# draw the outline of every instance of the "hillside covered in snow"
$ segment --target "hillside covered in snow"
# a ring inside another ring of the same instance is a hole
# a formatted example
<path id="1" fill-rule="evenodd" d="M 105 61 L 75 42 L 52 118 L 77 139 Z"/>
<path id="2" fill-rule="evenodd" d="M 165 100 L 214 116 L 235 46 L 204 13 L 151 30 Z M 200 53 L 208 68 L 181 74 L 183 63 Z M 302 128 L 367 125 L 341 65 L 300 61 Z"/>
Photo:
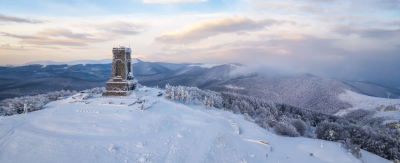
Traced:
<path id="1" fill-rule="evenodd" d="M 339 111 L 334 115 L 343 116 L 350 116 L 357 115 L 360 121 L 370 121 L 370 123 L 374 121 L 385 124 L 389 122 L 394 122 L 398 123 L 400 118 L 400 99 L 393 99 L 374 97 L 361 94 L 357 93 L 347 90 L 346 92 L 339 95 L 339 97 L 342 101 L 350 103 L 352 107 Z"/>
<path id="2" fill-rule="evenodd" d="M 102 97 L 98 94 L 91 97 L 86 95 L 75 96 L 52 102 L 46 105 L 43 110 L 0 118 L 0 162 L 89 162 L 229 162 L 274 162 L 287 163 L 296 162 L 319 163 L 327 162 L 348 163 L 385 163 L 389 161 L 378 156 L 362 150 L 362 157 L 358 159 L 349 153 L 336 142 L 300 137 L 286 137 L 276 135 L 273 129 L 267 130 L 254 124 L 254 120 L 246 118 L 241 115 L 215 108 L 208 109 L 200 105 L 187 105 L 161 97 L 156 96 L 160 90 L 153 88 L 141 88 L 129 97 Z M 143 105 L 135 103 L 139 97 L 141 101 L 146 101 Z"/>

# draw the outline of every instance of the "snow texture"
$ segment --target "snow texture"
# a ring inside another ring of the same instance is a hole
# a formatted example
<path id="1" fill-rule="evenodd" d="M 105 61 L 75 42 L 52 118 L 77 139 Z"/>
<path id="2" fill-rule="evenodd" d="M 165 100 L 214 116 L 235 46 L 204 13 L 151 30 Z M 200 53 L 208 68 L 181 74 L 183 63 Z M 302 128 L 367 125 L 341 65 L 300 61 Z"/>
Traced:
<path id="1" fill-rule="evenodd" d="M 0 162 L 40 162 L 45 163 L 56 162 L 60 163 L 81 162 L 168 162 L 180 163 L 189 162 L 193 163 L 206 162 L 274 162 L 286 163 L 293 162 L 322 163 L 326 162 L 349 163 L 389 163 L 389 161 L 361 149 L 362 156 L 359 160 L 349 153 L 336 142 L 322 140 L 324 147 L 320 147 L 322 141 L 299 137 L 282 137 L 266 130 L 245 119 L 240 115 L 214 108 L 206 109 L 202 106 L 186 105 L 154 95 L 161 90 L 153 88 L 145 88 L 150 91 L 141 91 L 141 99 L 145 99 L 147 103 L 154 103 L 151 107 L 143 111 L 138 110 L 141 105 L 137 104 L 126 107 L 119 107 L 102 105 L 98 103 L 132 103 L 138 99 L 134 97 L 103 97 L 95 96 L 86 100 L 90 103 L 83 105 L 69 104 L 67 100 L 57 100 L 46 105 L 42 110 L 20 115 L 1 117 L 0 124 Z M 240 130 L 240 135 L 232 128 L 233 121 Z M 98 114 L 85 114 L 84 111 L 98 111 Z M 255 143 L 254 140 L 268 142 L 268 146 L 261 143 Z M 312 158 L 309 153 L 313 153 Z"/>

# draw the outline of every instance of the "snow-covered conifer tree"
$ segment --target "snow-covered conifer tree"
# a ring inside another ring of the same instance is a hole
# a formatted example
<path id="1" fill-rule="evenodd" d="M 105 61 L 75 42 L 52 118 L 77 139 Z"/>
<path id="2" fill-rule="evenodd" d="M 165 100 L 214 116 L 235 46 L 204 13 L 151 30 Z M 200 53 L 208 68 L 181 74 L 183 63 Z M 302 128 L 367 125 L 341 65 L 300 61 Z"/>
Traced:
<path id="1" fill-rule="evenodd" d="M 288 123 L 278 122 L 274 127 L 275 132 L 278 134 L 286 136 L 295 137 L 299 136 L 299 134 L 294 126 Z"/>
<path id="2" fill-rule="evenodd" d="M 165 88 L 165 92 L 164 92 L 167 96 L 165 97 L 170 98 L 172 97 L 170 97 L 171 93 L 170 95 L 171 89 L 169 84 L 166 84 Z"/>
<path id="3" fill-rule="evenodd" d="M 213 107 L 214 104 L 213 97 L 212 95 L 209 99 L 209 102 L 208 103 L 210 108 Z"/>
<path id="4" fill-rule="evenodd" d="M 328 140 L 332 140 L 331 141 L 335 139 L 334 132 L 333 130 L 329 130 Z"/>
<path id="5" fill-rule="evenodd" d="M 185 94 L 183 89 L 181 89 L 180 98 L 182 102 L 185 102 Z"/>
<path id="6" fill-rule="evenodd" d="M 174 95 L 175 95 L 174 91 L 174 87 L 172 87 L 171 86 L 170 97 L 173 101 L 175 99 Z"/>
<path id="7" fill-rule="evenodd" d="M 248 114 L 249 113 L 244 113 L 243 115 L 245 119 L 245 120 L 250 121 L 251 118 L 250 117 Z"/>
<path id="8" fill-rule="evenodd" d="M 187 91 L 185 91 L 184 96 L 184 101 L 186 105 L 189 101 L 189 95 Z"/>
<path id="9" fill-rule="evenodd" d="M 284 122 L 288 121 L 287 120 L 287 119 L 286 115 L 282 115 L 279 120 L 279 121 Z"/>
<path id="10" fill-rule="evenodd" d="M 204 105 L 207 109 L 209 105 L 208 99 L 207 101 L 207 97 L 206 95 L 204 101 Z"/>
<path id="11" fill-rule="evenodd" d="M 238 106 L 236 105 L 235 105 L 232 110 L 233 112 L 237 114 L 241 114 L 241 113 Z"/>
<path id="12" fill-rule="evenodd" d="M 176 86 L 175 93 L 175 99 L 181 100 L 181 88 L 179 85 L 177 88 Z"/>

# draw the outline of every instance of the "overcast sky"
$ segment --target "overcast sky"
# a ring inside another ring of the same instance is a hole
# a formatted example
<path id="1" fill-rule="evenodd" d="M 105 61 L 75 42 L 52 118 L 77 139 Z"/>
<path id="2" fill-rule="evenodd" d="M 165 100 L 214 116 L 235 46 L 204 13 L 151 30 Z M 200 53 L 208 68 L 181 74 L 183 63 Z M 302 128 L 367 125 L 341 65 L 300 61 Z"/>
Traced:
<path id="1" fill-rule="evenodd" d="M 17 64 L 41 60 L 66 61 L 87 59 L 94 60 L 110 58 L 112 46 L 130 46 L 133 50 L 132 56 L 146 61 L 210 63 L 242 63 L 248 65 L 272 65 L 295 71 L 326 77 L 373 82 L 395 88 L 400 88 L 400 0 L 203 0 L 47 0 L 0 0 L 0 65 Z"/>

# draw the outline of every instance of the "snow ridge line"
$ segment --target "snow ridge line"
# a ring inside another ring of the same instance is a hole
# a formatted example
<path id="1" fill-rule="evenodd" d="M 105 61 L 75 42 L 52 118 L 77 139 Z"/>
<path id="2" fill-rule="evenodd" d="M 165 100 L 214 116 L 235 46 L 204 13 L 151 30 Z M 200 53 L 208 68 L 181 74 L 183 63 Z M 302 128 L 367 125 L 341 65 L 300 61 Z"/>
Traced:
<path id="1" fill-rule="evenodd" d="M 15 134 L 18 133 L 19 129 L 26 125 L 27 123 L 26 119 L 24 118 L 22 118 L 22 123 L 19 125 L 15 127 L 8 131 L 6 135 L 3 136 L 0 140 L 0 151 L 9 140 L 14 137 Z"/>

